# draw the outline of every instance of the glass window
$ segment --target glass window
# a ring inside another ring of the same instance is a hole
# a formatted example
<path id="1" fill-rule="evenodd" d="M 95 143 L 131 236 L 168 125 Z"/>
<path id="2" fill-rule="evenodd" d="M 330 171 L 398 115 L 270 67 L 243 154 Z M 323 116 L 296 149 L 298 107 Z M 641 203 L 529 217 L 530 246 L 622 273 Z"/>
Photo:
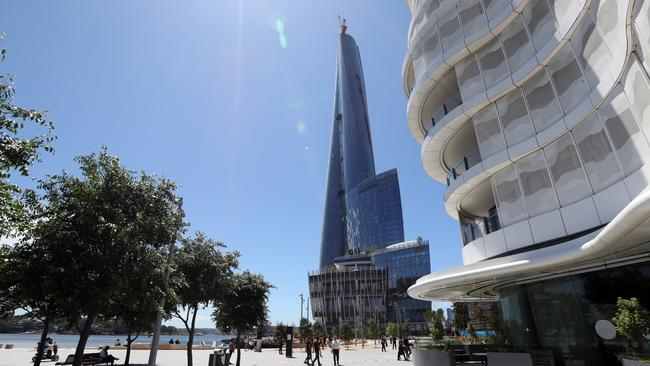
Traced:
<path id="1" fill-rule="evenodd" d="M 485 82 L 486 88 L 488 89 L 510 76 L 510 71 L 507 64 L 498 38 L 496 38 L 482 48 L 478 53 L 478 57 L 480 62 L 482 74 Z"/>
<path id="2" fill-rule="evenodd" d="M 496 153 L 505 149 L 505 143 L 494 104 L 490 104 L 489 106 L 483 109 L 474 115 L 473 120 L 479 146 L 481 157 L 486 158 Z"/>
<path id="3" fill-rule="evenodd" d="M 513 73 L 527 63 L 530 59 L 535 57 L 535 51 L 530 40 L 527 32 L 525 28 L 521 17 L 517 17 L 503 32 L 501 35 L 501 39 L 505 53 L 507 57 L 510 68 Z"/>
<path id="4" fill-rule="evenodd" d="M 614 96 L 610 96 L 599 110 L 600 115 L 603 120 L 608 133 L 611 139 L 624 172 L 627 175 L 631 174 L 643 165 L 642 157 L 648 157 L 650 153 L 647 142 L 640 130 L 630 106 L 624 93 L 619 93 Z"/>
<path id="5" fill-rule="evenodd" d="M 514 166 L 514 164 L 499 171 L 492 176 L 491 180 L 492 186 L 496 196 L 495 201 L 497 205 L 498 214 L 501 225 L 503 227 L 527 218 L 526 210 Z"/>
<path id="6" fill-rule="evenodd" d="M 459 14 L 462 24 L 463 30 L 465 37 L 468 37 L 487 25 L 487 20 L 484 13 L 483 8 L 479 0 L 463 0 L 457 5 Z"/>
<path id="7" fill-rule="evenodd" d="M 562 111 L 555 95 L 552 85 L 545 69 L 543 69 L 525 83 L 523 87 L 526 98 L 534 125 L 537 133 L 543 131 L 558 121 L 562 116 Z"/>
<path id="8" fill-rule="evenodd" d="M 455 7 L 441 17 L 438 23 L 439 31 L 440 36 L 442 45 L 444 52 L 447 52 L 453 48 L 459 43 L 464 44 L 462 38 L 460 26 L 457 14 L 456 8 Z"/>
<path id="9" fill-rule="evenodd" d="M 555 23 L 555 19 L 547 1 L 532 1 L 530 5 L 526 6 L 522 14 L 524 18 L 524 21 L 527 26 L 534 45 L 537 50 L 541 50 L 552 38 L 556 28 Z"/>
<path id="10" fill-rule="evenodd" d="M 650 136 L 650 89 L 646 82 L 644 73 L 641 66 L 637 62 L 633 62 L 629 70 L 625 80 L 625 92 L 633 109 L 634 110 L 643 130 L 647 136 Z"/>
<path id="11" fill-rule="evenodd" d="M 576 202 L 592 194 L 592 192 L 581 164 L 575 147 L 569 133 L 544 148 L 544 151 L 560 203 L 563 206 Z"/>
<path id="12" fill-rule="evenodd" d="M 581 123 L 574 129 L 573 134 L 588 177 L 595 192 L 598 192 L 620 180 L 623 176 L 621 170 L 614 154 L 599 117 L 597 113 L 592 113 L 586 120 Z"/>
<path id="13" fill-rule="evenodd" d="M 508 146 L 513 146 L 533 136 L 534 130 L 522 93 L 520 89 L 516 89 L 515 91 L 499 99 L 496 104 L 505 136 L 506 141 Z"/>
<path id="14" fill-rule="evenodd" d="M 460 62 L 455 67 L 455 69 L 461 94 L 463 100 L 466 101 L 486 90 L 483 82 L 475 55 L 471 55 Z"/>
<path id="15" fill-rule="evenodd" d="M 585 74 L 589 84 L 593 89 L 600 82 L 602 75 L 606 74 L 609 66 L 612 62 L 612 58 L 600 34 L 590 13 L 586 13 L 584 20 L 580 24 L 570 40 L 573 45 L 573 48 Z"/>
<path id="16" fill-rule="evenodd" d="M 566 43 L 549 64 L 548 68 L 557 91 L 559 98 L 564 110 L 567 114 L 577 107 L 588 95 L 590 91 L 586 81 L 584 78 L 573 53 L 570 43 Z"/>
<path id="17" fill-rule="evenodd" d="M 509 0 L 483 0 L 484 8 L 490 22 L 502 15 L 504 11 L 511 11 L 511 5 Z"/>
<path id="18" fill-rule="evenodd" d="M 554 209 L 558 208 L 557 198 L 551 182 L 542 151 L 538 151 L 517 162 L 517 169 L 523 191 L 528 212 L 531 217 L 536 216 Z"/>

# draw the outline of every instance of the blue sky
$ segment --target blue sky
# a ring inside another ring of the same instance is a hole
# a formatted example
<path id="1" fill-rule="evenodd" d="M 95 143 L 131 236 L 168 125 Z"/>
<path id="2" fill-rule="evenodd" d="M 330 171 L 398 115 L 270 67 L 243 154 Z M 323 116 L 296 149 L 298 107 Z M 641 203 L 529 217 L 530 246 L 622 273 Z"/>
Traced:
<path id="1" fill-rule="evenodd" d="M 104 144 L 130 168 L 160 174 L 179 182 L 191 231 L 201 230 L 242 253 L 240 268 L 262 273 L 277 287 L 272 293 L 269 310 L 272 321 L 297 322 L 300 310 L 298 294 L 307 294 L 306 272 L 317 268 L 331 127 L 338 24 L 337 15 L 343 14 L 360 48 L 364 70 L 377 172 L 398 168 L 407 239 L 421 236 L 430 240 L 433 271 L 461 264 L 459 225 L 447 216 L 443 208 L 444 186 L 431 180 L 421 167 L 420 145 L 409 135 L 405 114 L 407 100 L 402 89 L 401 73 L 410 14 L 403 1 L 300 1 L 290 0 L 102 1 L 46 1 L 16 0 L 3 2 L 0 25 L 8 55 L 0 70 L 15 74 L 18 104 L 48 111 L 57 131 L 56 152 L 31 170 L 36 177 L 74 168 L 73 156 L 96 151 Z M 206 309 L 196 321 L 201 328 L 213 326 Z M 277 30 L 278 19 L 283 25 L 283 40 Z"/>

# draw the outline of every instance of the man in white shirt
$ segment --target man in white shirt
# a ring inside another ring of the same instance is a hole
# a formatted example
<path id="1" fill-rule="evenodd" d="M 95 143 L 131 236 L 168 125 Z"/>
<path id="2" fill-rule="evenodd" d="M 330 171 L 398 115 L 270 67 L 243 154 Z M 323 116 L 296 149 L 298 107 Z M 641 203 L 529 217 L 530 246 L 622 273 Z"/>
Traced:
<path id="1" fill-rule="evenodd" d="M 334 363 L 335 366 L 339 365 L 339 355 L 340 343 L 339 338 L 335 336 L 333 341 L 331 343 L 331 347 L 333 355 Z"/>

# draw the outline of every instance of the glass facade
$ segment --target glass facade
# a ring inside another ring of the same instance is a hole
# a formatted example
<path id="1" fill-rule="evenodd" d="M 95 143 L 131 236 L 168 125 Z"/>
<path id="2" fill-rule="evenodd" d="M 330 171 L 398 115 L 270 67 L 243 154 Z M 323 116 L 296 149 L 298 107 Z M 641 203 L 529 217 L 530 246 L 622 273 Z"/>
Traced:
<path id="1" fill-rule="evenodd" d="M 398 178 L 396 169 L 392 169 L 369 179 L 363 182 L 347 193 L 347 237 L 348 251 L 356 252 L 383 248 L 390 244 L 404 242 L 402 211 Z"/>
<path id="2" fill-rule="evenodd" d="M 552 355 L 556 365 L 568 365 L 599 366 L 620 365 L 615 354 L 625 352 L 624 339 L 619 335 L 612 339 L 604 339 L 596 332 L 595 325 L 600 320 L 610 322 L 615 314 L 615 305 L 618 297 L 628 298 L 636 296 L 644 307 L 650 308 L 650 263 L 645 263 L 599 270 L 577 275 L 552 279 L 518 286 L 503 288 L 500 292 L 500 303 L 504 319 L 508 325 L 514 345 L 538 349 Z M 650 341 L 646 340 L 645 349 L 650 345 Z"/>
<path id="3" fill-rule="evenodd" d="M 407 290 L 417 279 L 430 273 L 430 254 L 428 241 L 418 238 L 418 240 L 393 245 L 385 249 L 373 252 L 372 259 L 374 265 L 388 268 L 387 320 L 388 322 L 401 323 L 425 323 L 424 312 L 431 307 L 431 302 L 413 299 L 407 295 Z"/>

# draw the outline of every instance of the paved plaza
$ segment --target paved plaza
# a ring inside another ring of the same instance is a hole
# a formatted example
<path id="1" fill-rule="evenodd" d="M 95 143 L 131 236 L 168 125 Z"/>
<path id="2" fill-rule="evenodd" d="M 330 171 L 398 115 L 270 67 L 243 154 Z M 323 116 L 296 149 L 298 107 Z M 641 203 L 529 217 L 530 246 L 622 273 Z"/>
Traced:
<path id="1" fill-rule="evenodd" d="M 340 353 L 340 360 L 341 366 L 387 366 L 396 365 L 405 366 L 412 365 L 412 362 L 396 361 L 397 350 L 389 350 L 389 352 L 381 352 L 379 348 L 370 347 L 363 349 L 353 349 L 347 350 L 343 348 Z M 306 355 L 303 349 L 294 350 L 294 358 L 290 359 L 278 354 L 277 349 L 267 349 L 260 353 L 249 351 L 242 351 L 241 366 L 302 366 Z M 0 366 L 30 365 L 34 351 L 30 349 L 23 348 L 8 350 L 0 349 Z M 161 350 L 158 354 L 157 366 L 177 366 L 186 365 L 186 350 Z M 136 350 L 131 352 L 131 364 L 135 366 L 146 365 L 148 358 L 149 352 L 144 350 Z M 211 351 L 201 350 L 193 350 L 194 366 L 208 366 L 208 358 Z M 331 352 L 327 348 L 321 361 L 322 365 L 332 366 L 333 362 Z M 117 362 L 124 362 L 125 350 L 115 350 L 110 353 L 121 359 Z M 73 353 L 74 349 L 60 349 L 59 354 L 62 360 L 69 354 Z M 54 362 L 43 362 L 42 366 L 54 365 Z M 87 350 L 92 353 L 95 350 Z M 235 364 L 235 358 L 231 361 Z"/>

